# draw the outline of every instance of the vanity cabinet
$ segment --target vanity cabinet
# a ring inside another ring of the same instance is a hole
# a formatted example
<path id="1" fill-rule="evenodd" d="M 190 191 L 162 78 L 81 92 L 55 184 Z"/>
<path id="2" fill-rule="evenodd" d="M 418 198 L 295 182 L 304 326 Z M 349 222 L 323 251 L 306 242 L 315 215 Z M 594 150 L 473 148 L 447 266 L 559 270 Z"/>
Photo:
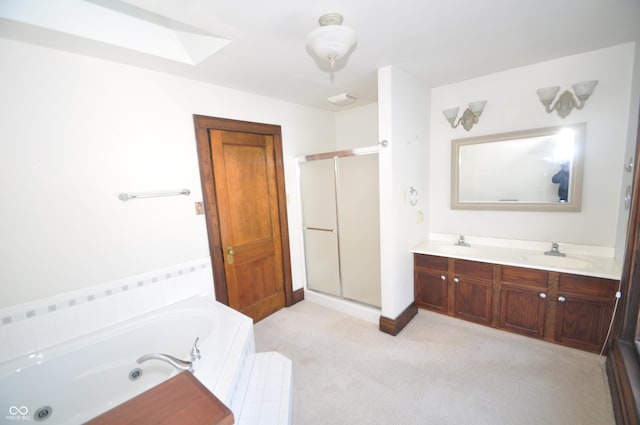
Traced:
<path id="1" fill-rule="evenodd" d="M 618 285 L 618 281 L 606 279 L 568 274 L 560 274 L 558 280 L 558 290 L 555 329 L 555 340 L 565 345 L 596 352 L 600 350 L 605 340 L 615 303 L 615 295 Z"/>
<path id="2" fill-rule="evenodd" d="M 507 266 L 502 266 L 500 281 L 500 302 L 499 327 L 514 332 L 538 338 L 544 338 L 545 320 L 547 309 L 548 287 L 548 272 L 541 270 Z"/>
<path id="3" fill-rule="evenodd" d="M 443 313 L 479 323 L 490 324 L 492 319 L 492 286 L 493 264 L 420 254 L 414 254 L 414 292 L 416 305 L 421 308 Z"/>
<path id="4" fill-rule="evenodd" d="M 414 258 L 414 279 L 415 301 L 418 307 L 501 329 L 588 351 L 599 352 L 604 343 L 613 311 L 618 284 L 617 280 L 466 260 L 415 253 Z"/>
<path id="5" fill-rule="evenodd" d="M 452 283 L 450 291 L 453 291 L 452 302 L 452 310 L 454 316 L 475 322 L 490 325 L 492 321 L 492 298 L 493 264 L 464 260 L 456 259 L 452 261 Z"/>

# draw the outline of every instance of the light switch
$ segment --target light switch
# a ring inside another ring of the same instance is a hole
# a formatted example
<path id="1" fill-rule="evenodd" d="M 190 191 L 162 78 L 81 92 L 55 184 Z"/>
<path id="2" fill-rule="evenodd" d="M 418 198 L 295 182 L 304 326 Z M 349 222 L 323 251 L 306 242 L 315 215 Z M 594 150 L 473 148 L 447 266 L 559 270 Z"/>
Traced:
<path id="1" fill-rule="evenodd" d="M 195 207 L 196 215 L 202 215 L 205 213 L 204 209 L 204 205 L 202 201 L 198 201 L 200 202 L 195 202 Z"/>

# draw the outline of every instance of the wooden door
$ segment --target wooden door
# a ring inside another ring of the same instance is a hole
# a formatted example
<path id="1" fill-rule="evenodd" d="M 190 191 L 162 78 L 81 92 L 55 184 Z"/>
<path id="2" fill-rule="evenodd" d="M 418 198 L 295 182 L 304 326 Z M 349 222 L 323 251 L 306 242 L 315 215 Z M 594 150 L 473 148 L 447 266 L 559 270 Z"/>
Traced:
<path id="1" fill-rule="evenodd" d="M 284 189 L 280 128 L 275 126 L 195 116 L 204 200 L 217 299 L 222 302 L 258 321 L 283 307 L 292 303 L 291 278 L 286 215 L 286 197 Z"/>

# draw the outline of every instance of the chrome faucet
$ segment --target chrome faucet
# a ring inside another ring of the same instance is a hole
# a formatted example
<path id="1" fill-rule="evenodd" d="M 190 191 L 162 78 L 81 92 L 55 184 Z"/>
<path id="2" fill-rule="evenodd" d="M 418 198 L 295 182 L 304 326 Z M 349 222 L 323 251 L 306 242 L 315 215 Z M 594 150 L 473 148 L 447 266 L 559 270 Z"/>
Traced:
<path id="1" fill-rule="evenodd" d="M 170 364 L 179 370 L 187 370 L 192 373 L 194 372 L 193 366 L 193 362 L 189 361 L 182 360 L 172 356 L 166 354 L 158 353 L 152 353 L 150 354 L 144 355 L 137 359 L 137 363 L 141 364 L 142 363 L 149 360 L 160 360 L 166 362 Z"/>
<path id="2" fill-rule="evenodd" d="M 191 356 L 191 361 L 194 362 L 200 359 L 201 357 L 201 353 L 198 347 L 199 337 L 197 337 L 192 347 L 190 358 Z"/>
<path id="3" fill-rule="evenodd" d="M 197 337 L 192 347 L 190 357 L 191 357 L 191 361 L 182 360 L 172 356 L 166 354 L 160 353 L 153 353 L 144 355 L 137 359 L 137 363 L 140 364 L 146 361 L 151 360 L 160 360 L 166 362 L 170 364 L 174 367 L 179 370 L 187 370 L 192 373 L 194 372 L 193 366 L 195 362 L 201 358 L 201 353 L 198 347 L 199 337 Z"/>
<path id="4" fill-rule="evenodd" d="M 561 257 L 565 257 L 567 255 L 559 250 L 559 244 L 553 241 L 551 249 L 552 250 L 544 252 L 544 255 L 557 256 Z"/>
<path id="5" fill-rule="evenodd" d="M 465 237 L 462 235 L 460 235 L 458 241 L 454 244 L 457 246 L 459 246 L 470 247 L 471 245 L 465 241 Z"/>

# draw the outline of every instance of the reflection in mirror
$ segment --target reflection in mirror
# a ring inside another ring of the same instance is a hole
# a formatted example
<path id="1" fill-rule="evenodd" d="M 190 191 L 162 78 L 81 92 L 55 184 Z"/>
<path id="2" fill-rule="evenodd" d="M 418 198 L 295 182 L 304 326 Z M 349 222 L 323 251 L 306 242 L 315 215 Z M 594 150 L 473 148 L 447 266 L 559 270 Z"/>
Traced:
<path id="1" fill-rule="evenodd" d="M 523 210 L 538 211 L 580 211 L 581 203 L 583 159 L 586 124 L 578 124 L 453 140 L 452 147 L 451 209 Z"/>

